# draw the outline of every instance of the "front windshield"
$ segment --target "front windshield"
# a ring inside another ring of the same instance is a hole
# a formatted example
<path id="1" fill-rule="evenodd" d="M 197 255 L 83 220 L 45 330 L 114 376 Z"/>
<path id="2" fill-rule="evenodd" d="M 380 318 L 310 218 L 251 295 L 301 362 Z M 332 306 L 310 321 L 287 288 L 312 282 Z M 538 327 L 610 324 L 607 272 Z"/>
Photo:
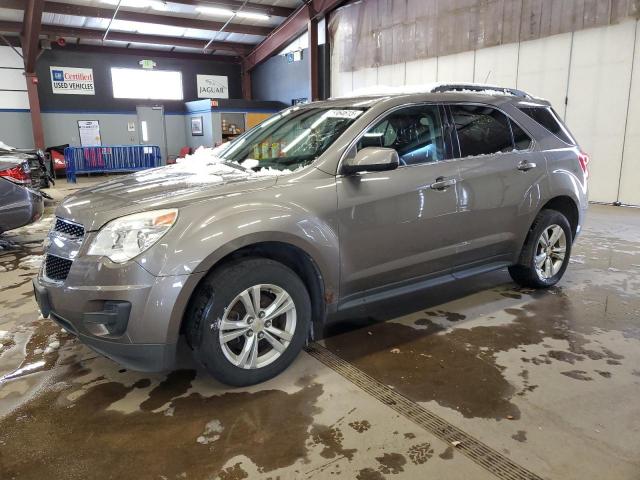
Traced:
<path id="1" fill-rule="evenodd" d="M 365 110 L 354 108 L 336 109 L 326 108 L 290 108 L 266 120 L 231 143 L 218 154 L 226 161 L 240 163 L 257 171 L 263 168 L 272 168 L 280 170 L 293 170 L 307 165 L 320 156 Z"/>

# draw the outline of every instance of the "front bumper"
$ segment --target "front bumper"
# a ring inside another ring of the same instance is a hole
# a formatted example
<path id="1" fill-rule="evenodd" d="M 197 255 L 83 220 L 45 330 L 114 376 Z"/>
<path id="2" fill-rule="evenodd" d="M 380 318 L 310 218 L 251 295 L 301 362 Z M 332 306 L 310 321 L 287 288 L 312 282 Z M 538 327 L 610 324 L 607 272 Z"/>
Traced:
<path id="1" fill-rule="evenodd" d="M 43 316 L 49 317 L 95 351 L 132 370 L 145 371 L 167 371 L 175 365 L 175 354 L 183 313 L 192 290 L 203 275 L 194 274 L 190 275 L 155 277 L 135 262 L 119 265 L 92 257 L 75 259 L 65 282 L 51 282 L 40 274 L 33 282 L 35 296 Z"/>

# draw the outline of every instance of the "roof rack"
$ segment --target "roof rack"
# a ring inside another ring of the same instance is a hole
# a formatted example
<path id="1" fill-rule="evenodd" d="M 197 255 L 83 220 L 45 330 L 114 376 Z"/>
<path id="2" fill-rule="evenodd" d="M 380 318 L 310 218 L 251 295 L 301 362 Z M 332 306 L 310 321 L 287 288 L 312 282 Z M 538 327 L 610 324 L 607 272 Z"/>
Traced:
<path id="1" fill-rule="evenodd" d="M 501 87 L 489 85 L 471 84 L 445 84 L 434 87 L 431 91 L 433 93 L 440 93 L 456 91 L 471 91 L 481 93 L 490 93 L 492 92 L 524 98 L 533 98 L 528 94 L 521 90 L 510 88 Z"/>

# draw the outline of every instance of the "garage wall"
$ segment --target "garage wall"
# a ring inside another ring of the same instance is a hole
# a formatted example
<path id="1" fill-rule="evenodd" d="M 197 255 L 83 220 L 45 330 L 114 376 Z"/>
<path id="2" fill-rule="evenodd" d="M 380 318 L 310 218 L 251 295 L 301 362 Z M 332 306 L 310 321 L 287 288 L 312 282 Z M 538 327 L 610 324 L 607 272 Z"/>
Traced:
<path id="1" fill-rule="evenodd" d="M 184 102 L 197 100 L 196 74 L 223 75 L 228 77 L 229 91 L 230 98 L 242 98 L 240 65 L 230 63 L 182 58 L 155 57 L 151 54 L 142 57 L 137 55 L 113 53 L 98 53 L 64 48 L 45 51 L 37 64 L 37 73 L 39 81 L 39 95 L 42 111 L 69 110 L 114 111 L 134 111 L 137 105 L 163 104 L 166 112 L 175 112 L 184 113 Z M 115 67 L 140 69 L 139 61 L 144 58 L 156 62 L 156 70 L 180 71 L 182 75 L 183 93 L 184 97 L 182 101 L 119 99 L 113 98 L 111 78 L 111 68 Z M 50 75 L 50 66 L 93 68 L 95 95 L 62 95 L 53 93 Z"/>
<path id="2" fill-rule="evenodd" d="M 0 46 L 0 140 L 18 148 L 30 148 L 33 144 L 33 140 L 28 99 L 24 74 L 22 58 L 8 46 Z M 18 52 L 22 50 L 17 47 Z"/>
<path id="3" fill-rule="evenodd" d="M 593 28 L 447 55 L 359 69 L 351 71 L 341 69 L 343 60 L 340 56 L 344 47 L 334 44 L 331 62 L 331 89 L 333 96 L 346 95 L 359 88 L 376 85 L 394 86 L 437 82 L 467 82 L 486 83 L 519 88 L 551 101 L 558 113 L 563 117 L 583 148 L 591 157 L 590 200 L 609 203 L 618 201 L 629 204 L 640 205 L 640 98 L 640 51 L 638 29 L 638 20 L 626 19 L 617 24 Z"/>
<path id="4" fill-rule="evenodd" d="M 292 105 L 292 99 L 310 97 L 310 68 L 308 58 L 308 49 L 303 49 L 302 54 L 302 61 L 288 63 L 284 55 L 275 55 L 255 68 L 251 73 L 252 93 L 253 99 L 260 100 L 279 101 L 288 105 Z"/>
<path id="5" fill-rule="evenodd" d="M 633 65 L 631 75 L 631 86 L 629 96 L 629 102 L 627 106 L 627 118 L 625 135 L 623 147 L 623 159 L 621 169 L 619 192 L 619 201 L 626 204 L 640 205 L 640 26 L 637 27 L 635 38 Z"/>

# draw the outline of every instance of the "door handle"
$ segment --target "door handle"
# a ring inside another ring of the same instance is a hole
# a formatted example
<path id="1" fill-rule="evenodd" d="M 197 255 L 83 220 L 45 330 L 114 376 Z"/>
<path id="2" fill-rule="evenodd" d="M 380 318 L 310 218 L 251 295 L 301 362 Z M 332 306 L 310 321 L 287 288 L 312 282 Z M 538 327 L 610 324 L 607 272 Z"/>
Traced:
<path id="1" fill-rule="evenodd" d="M 435 182 L 429 185 L 430 188 L 435 190 L 442 191 L 446 189 L 451 186 L 455 185 L 458 181 L 454 178 L 451 178 L 445 179 L 445 177 L 437 177 Z"/>
<path id="2" fill-rule="evenodd" d="M 522 161 L 518 164 L 517 168 L 518 170 L 523 171 L 525 172 L 537 167 L 536 163 L 526 161 Z"/>

